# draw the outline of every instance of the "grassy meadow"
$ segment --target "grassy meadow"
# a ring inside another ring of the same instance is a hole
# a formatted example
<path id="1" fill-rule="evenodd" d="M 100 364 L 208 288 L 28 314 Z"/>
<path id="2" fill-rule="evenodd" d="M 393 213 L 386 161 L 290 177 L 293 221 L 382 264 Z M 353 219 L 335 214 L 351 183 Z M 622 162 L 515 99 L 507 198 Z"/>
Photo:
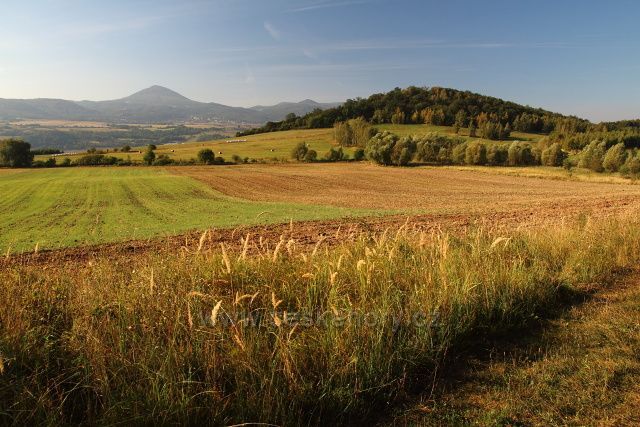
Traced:
<path id="1" fill-rule="evenodd" d="M 640 223 L 633 217 L 599 222 L 586 220 L 550 229 L 504 234 L 478 228 L 458 237 L 437 233 L 415 233 L 403 229 L 361 237 L 358 241 L 331 248 L 299 249 L 297 243 L 283 235 L 279 244 L 267 248 L 257 244 L 259 236 L 246 237 L 244 248 L 201 251 L 195 247 L 173 253 L 158 253 L 120 259 L 98 259 L 86 264 L 40 266 L 8 262 L 0 271 L 0 420 L 4 424 L 150 424 L 194 424 L 217 425 L 258 422 L 286 425 L 371 422 L 416 390 L 429 390 L 457 349 L 487 334 L 521 331 L 575 296 L 606 284 L 620 271 L 640 262 Z M 613 391 L 616 383 L 602 385 Z M 247 257 L 249 248 L 258 252 Z"/>
<path id="2" fill-rule="evenodd" d="M 287 203 L 255 202 L 227 196 L 196 180 L 183 176 L 176 176 L 158 168 L 107 168 L 93 167 L 14 171 L 0 174 L 0 248 L 3 254 L 8 251 L 14 252 L 29 251 L 35 248 L 52 248 L 139 239 L 176 234 L 197 229 L 278 223 L 299 220 L 325 219 L 359 215 L 373 215 L 374 211 L 369 210 Z"/>
<path id="3" fill-rule="evenodd" d="M 160 145 L 156 151 L 158 155 L 165 154 L 174 159 L 186 161 L 197 157 L 198 150 L 209 148 L 229 162 L 235 154 L 240 157 L 265 161 L 290 161 L 290 155 L 293 148 L 300 142 L 306 142 L 313 149 L 317 151 L 320 158 L 333 147 L 338 146 L 334 138 L 333 129 L 311 129 L 307 130 L 295 130 L 252 135 L 238 138 L 232 137 L 220 140 L 201 142 L 188 142 L 177 144 Z M 456 135 L 452 127 L 428 125 L 398 125 L 384 124 L 375 126 L 381 131 L 388 130 L 401 136 L 422 135 L 432 132 L 450 136 Z M 136 151 L 143 151 L 145 147 L 133 147 L 133 152 L 128 153 L 110 152 L 109 155 L 134 161 L 142 161 L 142 153 Z M 511 139 L 534 142 L 540 139 L 541 135 L 514 132 Z M 462 129 L 459 136 L 471 140 L 480 140 L 489 144 L 497 142 L 478 138 L 469 137 L 466 129 Z M 57 156 L 58 161 L 66 157 L 73 159 L 84 154 L 76 154 L 65 156 Z M 345 152 L 351 157 L 355 148 L 346 147 Z M 50 156 L 37 156 L 37 160 L 46 160 Z M 245 142 L 226 142 L 242 140 Z"/>

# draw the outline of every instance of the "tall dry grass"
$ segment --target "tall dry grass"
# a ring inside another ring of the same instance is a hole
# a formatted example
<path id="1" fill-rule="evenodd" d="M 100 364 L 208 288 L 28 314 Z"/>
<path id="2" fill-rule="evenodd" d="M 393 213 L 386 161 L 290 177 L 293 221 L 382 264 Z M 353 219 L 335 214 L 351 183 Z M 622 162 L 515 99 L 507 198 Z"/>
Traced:
<path id="1" fill-rule="evenodd" d="M 556 228 L 502 235 L 477 229 L 463 236 L 419 234 L 401 230 L 374 236 L 362 236 L 355 242 L 332 248 L 299 249 L 295 241 L 284 239 L 269 247 L 257 237 L 247 237 L 240 248 L 203 251 L 203 244 L 174 253 L 141 256 L 125 261 L 96 260 L 88 265 L 8 266 L 0 274 L 0 420 L 4 423 L 182 423 L 225 424 L 259 421 L 290 425 L 335 422 L 360 422 L 381 411 L 415 387 L 428 387 L 447 355 L 476 335 L 519 328 L 561 303 L 568 293 L 604 283 L 617 271 L 640 261 L 640 222 L 627 218 L 617 221 L 594 223 L 588 220 Z"/>

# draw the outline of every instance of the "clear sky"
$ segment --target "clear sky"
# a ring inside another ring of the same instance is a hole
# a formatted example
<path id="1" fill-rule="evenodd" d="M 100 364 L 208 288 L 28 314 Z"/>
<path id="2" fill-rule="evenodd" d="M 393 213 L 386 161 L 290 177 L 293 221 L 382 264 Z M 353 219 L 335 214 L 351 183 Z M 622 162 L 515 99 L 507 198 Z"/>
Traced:
<path id="1" fill-rule="evenodd" d="M 450 87 L 466 89 L 556 111 L 579 115 L 596 121 L 640 117 L 640 1 L 634 0 L 438 0 L 2 0 L 0 7 L 0 98 L 50 97 L 99 100 L 119 98 L 154 84 L 166 86 L 196 100 L 246 106 L 312 98 L 319 101 L 337 101 L 409 85 Z"/>

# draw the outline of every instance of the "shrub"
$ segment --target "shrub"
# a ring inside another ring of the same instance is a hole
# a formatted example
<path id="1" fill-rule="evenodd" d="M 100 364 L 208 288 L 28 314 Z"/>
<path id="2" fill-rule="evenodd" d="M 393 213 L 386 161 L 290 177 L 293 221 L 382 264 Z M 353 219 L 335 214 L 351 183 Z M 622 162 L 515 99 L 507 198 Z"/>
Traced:
<path id="1" fill-rule="evenodd" d="M 502 124 L 488 121 L 482 125 L 481 130 L 481 134 L 483 138 L 494 140 L 504 140 L 509 138 L 511 130 L 508 124 L 504 126 Z"/>
<path id="2" fill-rule="evenodd" d="M 342 122 L 336 122 L 334 126 L 334 136 L 336 141 L 343 146 L 353 146 L 364 147 L 370 138 L 374 136 L 376 132 L 364 118 L 358 118 Z"/>
<path id="3" fill-rule="evenodd" d="M 507 164 L 508 158 L 508 145 L 500 144 L 490 144 L 487 150 L 487 161 L 489 165 L 495 166 L 499 166 Z"/>
<path id="4" fill-rule="evenodd" d="M 465 142 L 463 143 L 455 146 L 452 150 L 451 159 L 453 163 L 458 164 L 464 164 L 466 159 L 466 151 L 467 143 Z"/>
<path id="5" fill-rule="evenodd" d="M 343 148 L 334 149 L 336 148 L 331 148 L 324 156 L 324 160 L 331 162 L 335 162 L 340 161 L 344 159 L 344 153 L 342 149 Z"/>
<path id="6" fill-rule="evenodd" d="M 232 161 L 237 164 L 242 163 L 243 161 L 243 160 L 239 155 L 235 154 L 232 157 Z"/>
<path id="7" fill-rule="evenodd" d="M 525 166 L 538 164 L 539 160 L 533 151 L 531 146 L 528 144 L 513 142 L 508 149 L 508 158 L 507 163 L 511 166 Z"/>
<path id="8" fill-rule="evenodd" d="M 455 147 L 464 143 L 464 139 L 456 137 L 454 138 L 434 133 L 430 133 L 416 140 L 416 160 L 419 161 L 431 163 L 448 164 L 452 162 L 452 152 Z"/>
<path id="9" fill-rule="evenodd" d="M 213 151 L 210 149 L 203 149 L 198 152 L 197 157 L 199 162 L 203 164 L 209 165 L 213 164 L 215 160 L 215 156 Z"/>
<path id="10" fill-rule="evenodd" d="M 31 151 L 31 146 L 29 143 L 16 139 L 8 139 L 6 140 L 0 141 L 0 166 L 13 167 L 11 168 L 30 167 L 33 161 L 34 155 Z"/>
<path id="11" fill-rule="evenodd" d="M 318 156 L 317 151 L 311 149 L 306 152 L 304 157 L 303 160 L 305 162 L 312 162 L 316 161 Z"/>
<path id="12" fill-rule="evenodd" d="M 545 149 L 541 152 L 541 164 L 545 166 L 562 166 L 564 161 L 567 157 L 567 153 L 563 151 L 558 143 L 554 143 Z"/>
<path id="13" fill-rule="evenodd" d="M 153 165 L 158 166 L 162 166 L 169 165 L 174 163 L 174 160 L 169 157 L 169 156 L 165 154 L 161 154 L 153 161 Z"/>
<path id="14" fill-rule="evenodd" d="M 114 157 L 110 156 L 106 156 L 103 154 L 87 154 L 75 160 L 75 164 L 81 166 L 91 166 L 110 165 L 114 165 L 118 163 L 118 159 Z"/>
<path id="15" fill-rule="evenodd" d="M 601 172 L 604 170 L 603 165 L 603 161 L 606 151 L 606 143 L 597 141 L 593 141 L 583 150 L 580 156 L 579 167 L 589 169 L 597 172 Z"/>
<path id="16" fill-rule="evenodd" d="M 603 159 L 603 168 L 608 172 L 618 172 L 620 168 L 624 165 L 627 157 L 625 146 L 622 142 L 611 147 L 606 153 Z"/>
<path id="17" fill-rule="evenodd" d="M 401 108 L 397 108 L 394 114 L 393 114 L 391 118 L 391 122 L 394 124 L 404 124 L 406 121 L 406 116 L 404 112 L 399 109 Z"/>
<path id="18" fill-rule="evenodd" d="M 365 154 L 368 159 L 378 164 L 385 165 L 391 165 L 391 153 L 395 145 L 398 140 L 397 136 L 387 131 L 376 134 L 367 144 L 365 150 Z"/>
<path id="19" fill-rule="evenodd" d="M 486 147 L 482 142 L 478 141 L 474 141 L 466 145 L 465 156 L 465 163 L 469 165 L 485 165 L 487 162 L 487 151 Z"/>
<path id="20" fill-rule="evenodd" d="M 305 143 L 307 142 L 301 142 L 296 145 L 292 151 L 291 156 L 294 159 L 298 161 L 303 161 L 309 149 L 307 144 Z"/>
<path id="21" fill-rule="evenodd" d="M 63 167 L 67 167 L 71 166 L 71 159 L 69 158 L 64 158 L 61 163 L 60 166 Z"/>
<path id="22" fill-rule="evenodd" d="M 156 158 L 156 155 L 150 145 L 149 147 L 143 156 L 143 161 L 148 165 L 152 165 Z"/>
<path id="23" fill-rule="evenodd" d="M 404 166 L 408 165 L 413 158 L 415 154 L 416 150 L 416 144 L 411 136 L 403 138 L 395 144 L 391 151 L 391 164 L 398 166 Z"/>
<path id="24" fill-rule="evenodd" d="M 624 164 L 620 169 L 620 171 L 623 175 L 630 176 L 638 176 L 640 173 L 640 153 L 636 152 L 629 153 Z"/>
<path id="25" fill-rule="evenodd" d="M 353 159 L 356 161 L 360 161 L 364 160 L 365 156 L 365 150 L 363 148 L 359 148 L 354 151 Z"/>

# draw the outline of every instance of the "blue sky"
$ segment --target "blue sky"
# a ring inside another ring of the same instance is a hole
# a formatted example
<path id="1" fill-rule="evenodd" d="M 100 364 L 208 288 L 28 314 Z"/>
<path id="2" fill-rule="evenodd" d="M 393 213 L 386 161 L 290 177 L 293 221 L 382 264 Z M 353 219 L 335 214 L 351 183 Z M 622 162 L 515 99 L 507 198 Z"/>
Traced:
<path id="1" fill-rule="evenodd" d="M 0 9 L 0 98 L 56 97 L 70 99 L 116 99 L 157 83 L 168 87 L 196 100 L 244 106 L 310 98 L 320 101 L 335 101 L 411 85 L 452 87 L 466 89 L 556 111 L 579 115 L 596 121 L 640 117 L 640 2 L 632 0 L 591 1 L 587 0 L 486 0 L 180 0 L 3 0 Z"/>

